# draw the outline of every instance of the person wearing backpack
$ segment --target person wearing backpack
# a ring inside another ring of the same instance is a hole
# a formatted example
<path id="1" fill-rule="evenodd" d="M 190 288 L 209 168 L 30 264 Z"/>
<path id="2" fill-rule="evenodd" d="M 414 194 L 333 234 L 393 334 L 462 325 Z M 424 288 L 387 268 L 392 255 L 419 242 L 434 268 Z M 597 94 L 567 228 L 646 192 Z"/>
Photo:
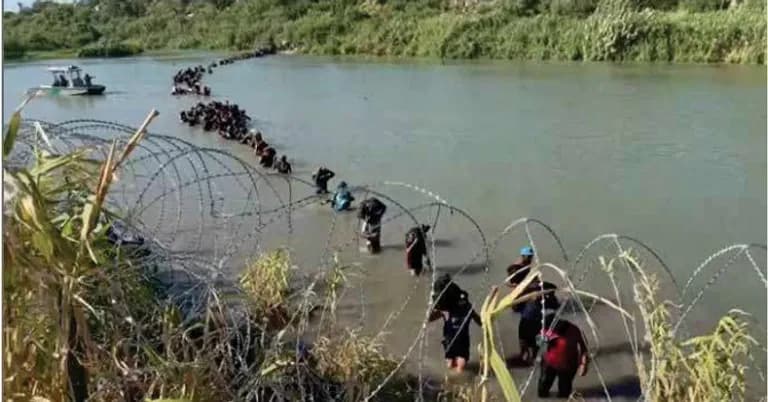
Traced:
<path id="1" fill-rule="evenodd" d="M 473 308 L 466 292 L 453 282 L 450 274 L 442 274 L 435 282 L 432 295 L 434 303 L 429 318 L 430 322 L 443 318 L 443 335 L 442 344 L 447 367 L 458 374 L 463 372 L 470 355 L 470 321 L 474 321 L 478 326 L 482 326 L 480 317 Z"/>
<path id="2" fill-rule="evenodd" d="M 568 398 L 572 392 L 575 375 L 584 376 L 588 373 L 589 355 L 587 346 L 581 331 L 576 325 L 566 320 L 556 318 L 556 314 L 550 314 L 545 319 L 545 325 L 541 332 L 540 341 L 545 350 L 542 356 L 538 386 L 538 397 L 547 399 L 555 379 L 558 379 L 558 398 Z"/>

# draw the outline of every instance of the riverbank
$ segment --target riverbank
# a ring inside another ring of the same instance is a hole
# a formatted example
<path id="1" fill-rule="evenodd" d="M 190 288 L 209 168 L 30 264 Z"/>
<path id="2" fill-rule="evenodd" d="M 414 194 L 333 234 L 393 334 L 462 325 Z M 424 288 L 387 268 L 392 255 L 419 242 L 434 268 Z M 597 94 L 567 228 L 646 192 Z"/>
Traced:
<path id="1" fill-rule="evenodd" d="M 541 2 L 531 0 L 458 8 L 425 1 L 383 3 L 371 1 L 337 4 L 325 1 L 287 5 L 266 3 L 241 2 L 218 8 L 209 4 L 194 3 L 186 7 L 179 7 L 170 2 L 162 1 L 145 4 L 133 11 L 109 9 L 107 3 L 96 6 L 50 4 L 36 10 L 4 16 L 6 40 L 4 47 L 8 52 L 10 43 L 26 52 L 57 49 L 70 45 L 73 37 L 77 46 L 85 46 L 109 37 L 112 41 L 134 43 L 145 49 L 161 50 L 176 49 L 245 50 L 268 42 L 282 50 L 310 54 L 339 55 L 366 55 L 455 59 L 499 59 L 522 60 L 673 62 L 680 63 L 765 63 L 766 21 L 763 4 L 739 4 L 728 10 L 719 10 L 720 6 L 692 5 L 690 1 L 677 4 L 637 4 L 622 0 Z M 42 21 L 51 26 L 41 31 Z"/>

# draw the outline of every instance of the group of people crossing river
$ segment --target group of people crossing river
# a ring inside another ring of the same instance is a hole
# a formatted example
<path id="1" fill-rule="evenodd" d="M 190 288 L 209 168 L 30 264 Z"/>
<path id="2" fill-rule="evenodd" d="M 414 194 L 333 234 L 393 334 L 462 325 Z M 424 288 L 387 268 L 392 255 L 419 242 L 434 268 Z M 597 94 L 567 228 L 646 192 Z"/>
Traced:
<path id="1" fill-rule="evenodd" d="M 557 286 L 536 276 L 519 295 L 528 299 L 512 308 L 520 316 L 518 339 L 520 347 L 519 362 L 532 366 L 540 355 L 538 397 L 548 397 L 555 379 L 558 380 L 558 397 L 569 397 L 576 375 L 586 375 L 589 362 L 589 352 L 581 330 L 574 324 L 555 315 L 561 304 L 556 295 Z M 443 320 L 443 335 L 442 344 L 447 367 L 457 373 L 463 372 L 470 357 L 470 321 L 482 326 L 481 318 L 474 309 L 468 295 L 448 273 L 439 276 L 432 287 L 432 309 L 429 315 L 429 321 Z M 292 168 L 285 155 L 276 161 L 276 150 L 265 141 L 261 132 L 250 129 L 251 118 L 237 104 L 213 101 L 207 104 L 199 103 L 180 115 L 181 121 L 192 126 L 201 126 L 206 131 L 218 131 L 223 138 L 251 147 L 259 158 L 259 164 L 265 168 L 273 168 L 284 174 L 292 175 Z M 361 201 L 357 209 L 357 216 L 362 223 L 360 234 L 365 240 L 368 251 L 372 254 L 380 254 L 382 220 L 387 211 L 387 205 L 376 197 L 369 197 Z M 419 276 L 425 268 L 434 269 L 429 258 L 428 245 L 429 225 L 419 224 L 405 232 L 405 266 L 412 276 Z M 312 174 L 317 196 L 331 196 L 324 200 L 339 214 L 352 210 L 355 199 L 346 181 L 340 181 L 332 195 L 328 189 L 329 182 L 337 174 L 323 165 Z M 520 250 L 520 257 L 507 267 L 505 282 L 513 290 L 522 285 L 534 266 L 534 250 L 527 245 Z M 193 79 L 200 72 L 193 70 Z"/>
<path id="2" fill-rule="evenodd" d="M 179 70 L 173 77 L 173 86 L 171 92 L 173 96 L 183 95 L 211 96 L 211 91 L 210 87 L 202 84 L 202 78 L 206 73 L 209 75 L 213 74 L 213 69 L 222 66 L 232 64 L 237 61 L 261 57 L 275 53 L 274 47 L 264 47 L 249 52 L 245 52 L 218 60 L 209 64 L 206 68 L 202 65 L 198 65 Z"/>

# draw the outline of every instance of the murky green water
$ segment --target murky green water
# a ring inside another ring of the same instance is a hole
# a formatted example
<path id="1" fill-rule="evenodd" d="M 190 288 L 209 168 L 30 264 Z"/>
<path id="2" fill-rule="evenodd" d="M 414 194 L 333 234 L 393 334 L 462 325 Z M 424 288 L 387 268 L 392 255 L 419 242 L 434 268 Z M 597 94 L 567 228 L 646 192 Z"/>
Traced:
<path id="1" fill-rule="evenodd" d="M 404 181 L 427 188 L 472 215 L 491 239 L 516 217 L 535 217 L 553 226 L 572 255 L 597 235 L 613 231 L 643 240 L 661 255 L 681 282 L 711 253 L 731 243 L 766 243 L 766 80 L 765 67 L 563 64 L 459 63 L 445 65 L 413 62 L 374 62 L 281 56 L 237 63 L 219 69 L 205 80 L 218 99 L 228 99 L 246 109 L 271 142 L 294 161 L 294 169 L 306 176 L 319 162 L 328 165 L 350 184 L 385 181 Z M 239 146 L 178 124 L 178 112 L 196 100 L 170 97 L 170 77 L 180 67 L 212 60 L 207 56 L 174 58 L 141 58 L 80 62 L 109 91 L 105 97 L 66 99 L 40 98 L 28 106 L 25 114 L 51 121 L 93 117 L 137 126 L 152 106 L 162 112 L 152 129 L 200 144 L 229 150 L 246 159 L 253 157 Z M 371 265 L 368 315 L 380 320 L 412 291 L 402 265 L 402 251 L 395 248 L 374 259 L 365 259 Z M 765 317 L 765 290 L 746 264 L 725 275 L 704 301 L 709 315 L 739 304 Z M 6 65 L 3 116 L 7 118 L 27 88 L 50 81 L 44 67 L 65 62 Z M 478 305 L 489 281 L 496 282 L 524 238 L 519 235 L 501 242 L 490 274 L 474 273 L 461 278 Z M 465 222 L 447 226 L 443 265 L 462 265 L 475 250 L 459 231 L 471 228 Z M 419 301 L 397 319 L 391 340 L 399 351 L 411 341 L 421 316 L 425 297 L 418 296 Z M 435 368 L 441 366 L 437 327 L 429 347 Z M 385 234 L 385 243 L 400 244 L 403 234 L 394 228 Z M 515 328 L 510 324 L 510 349 L 515 349 Z M 764 256 L 755 256 L 764 267 Z"/>

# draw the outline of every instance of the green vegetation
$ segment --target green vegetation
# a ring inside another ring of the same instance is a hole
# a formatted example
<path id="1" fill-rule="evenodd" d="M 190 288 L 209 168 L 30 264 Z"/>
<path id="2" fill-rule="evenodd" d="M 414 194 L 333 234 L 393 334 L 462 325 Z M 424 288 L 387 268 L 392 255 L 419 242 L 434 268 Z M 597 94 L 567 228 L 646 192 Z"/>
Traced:
<path id="1" fill-rule="evenodd" d="M 130 49 L 250 49 L 263 44 L 276 44 L 280 49 L 315 54 L 361 54 L 383 56 L 450 58 L 486 58 L 540 60 L 641 61 L 764 63 L 766 36 L 765 0 L 352 0 L 253 0 L 239 1 L 215 0 L 91 0 L 72 5 L 38 1 L 33 7 L 18 14 L 6 13 L 3 19 L 6 51 L 15 55 L 27 51 L 92 48 L 102 41 L 131 45 Z M 89 55 L 100 52 L 84 51 Z"/>
<path id="2" fill-rule="evenodd" d="M 609 300 L 572 288 L 563 290 L 581 298 L 588 298 L 604 304 L 618 312 L 629 325 L 642 331 L 641 341 L 650 348 L 647 355 L 639 347 L 633 354 L 645 400 L 652 402 L 723 400 L 745 401 L 747 361 L 749 354 L 755 351 L 760 344 L 750 336 L 747 314 L 734 309 L 721 319 L 710 334 L 682 340 L 674 334 L 675 321 L 669 307 L 670 301 L 658 298 L 658 281 L 654 276 L 646 273 L 631 252 L 626 251 L 611 260 L 600 259 L 603 270 L 615 285 L 614 274 L 622 266 L 638 275 L 632 294 L 639 309 L 639 317 L 633 316 Z M 539 292 L 522 296 L 522 290 L 541 274 L 541 268 L 550 268 L 567 281 L 565 272 L 552 265 L 535 266 L 528 276 L 509 294 L 499 300 L 497 288 L 493 288 L 483 304 L 481 311 L 483 322 L 483 351 L 482 368 L 483 376 L 487 376 L 492 369 L 501 386 L 506 401 L 515 402 L 521 401 L 516 385 L 496 348 L 493 326 L 497 316 L 517 304 L 539 296 Z M 485 384 L 481 382 L 481 396 L 466 400 L 487 402 L 488 395 Z"/>
<path id="3" fill-rule="evenodd" d="M 92 57 L 122 57 L 134 55 L 142 53 L 143 49 L 139 45 L 128 42 L 122 42 L 120 43 L 112 44 L 100 43 L 88 45 L 79 49 L 77 53 L 77 57 L 85 58 Z"/>

